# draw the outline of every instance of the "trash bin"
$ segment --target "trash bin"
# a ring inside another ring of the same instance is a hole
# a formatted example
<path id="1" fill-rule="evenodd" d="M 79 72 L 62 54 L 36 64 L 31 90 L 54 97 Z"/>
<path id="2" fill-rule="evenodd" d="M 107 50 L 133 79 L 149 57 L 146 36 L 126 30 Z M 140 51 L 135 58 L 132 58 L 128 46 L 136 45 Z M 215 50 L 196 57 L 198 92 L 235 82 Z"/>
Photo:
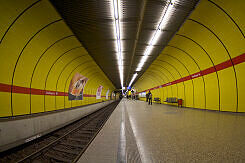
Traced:
<path id="1" fill-rule="evenodd" d="M 183 100 L 182 99 L 178 99 L 178 107 L 181 106 L 182 108 Z"/>

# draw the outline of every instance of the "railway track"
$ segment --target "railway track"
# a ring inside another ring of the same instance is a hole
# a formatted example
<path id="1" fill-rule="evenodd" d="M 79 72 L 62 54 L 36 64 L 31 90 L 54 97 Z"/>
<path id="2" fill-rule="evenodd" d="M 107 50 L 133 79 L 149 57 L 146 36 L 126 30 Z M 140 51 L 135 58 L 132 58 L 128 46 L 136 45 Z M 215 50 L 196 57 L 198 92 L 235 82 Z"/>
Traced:
<path id="1" fill-rule="evenodd" d="M 25 163 L 34 162 L 46 163 L 53 162 L 68 162 L 66 163 L 76 162 L 81 156 L 95 137 L 111 114 L 119 103 L 119 101 L 117 101 L 77 121 L 58 130 L 51 133 L 32 142 L 27 144 L 8 151 L 2 154 L 4 156 L 0 158 L 0 163 L 11 162 L 16 162 L 20 163 L 25 162 Z"/>

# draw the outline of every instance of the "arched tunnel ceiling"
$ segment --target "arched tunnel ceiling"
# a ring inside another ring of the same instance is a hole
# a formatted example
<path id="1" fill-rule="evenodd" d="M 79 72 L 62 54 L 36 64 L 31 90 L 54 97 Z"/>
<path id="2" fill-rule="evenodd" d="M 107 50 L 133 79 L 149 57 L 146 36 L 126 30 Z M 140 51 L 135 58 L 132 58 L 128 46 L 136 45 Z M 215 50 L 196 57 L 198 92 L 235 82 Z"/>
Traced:
<path id="1" fill-rule="evenodd" d="M 115 47 L 116 41 L 113 31 L 114 22 L 113 13 L 111 12 L 112 0 L 101 0 L 97 1 L 93 0 L 88 1 L 68 0 L 50 0 L 60 14 L 89 53 L 117 88 L 121 87 Z M 148 45 L 151 38 L 158 26 L 159 20 L 165 7 L 169 4 L 170 0 L 120 0 L 119 3 L 120 11 L 119 15 L 120 17 L 122 53 L 123 57 L 124 80 L 123 85 L 127 87 Z M 183 0 L 174 3 L 174 13 L 166 27 L 161 30 L 161 34 L 159 39 L 155 45 L 148 59 L 140 72 L 137 73 L 139 78 L 154 60 L 177 31 L 187 17 L 197 4 L 198 0 Z"/>

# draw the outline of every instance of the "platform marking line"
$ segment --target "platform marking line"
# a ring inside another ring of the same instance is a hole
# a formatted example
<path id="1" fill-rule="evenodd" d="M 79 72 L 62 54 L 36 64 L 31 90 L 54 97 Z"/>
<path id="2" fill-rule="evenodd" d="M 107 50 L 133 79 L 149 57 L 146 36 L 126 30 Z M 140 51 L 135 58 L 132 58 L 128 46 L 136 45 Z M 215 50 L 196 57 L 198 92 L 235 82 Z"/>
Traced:
<path id="1" fill-rule="evenodd" d="M 126 108 L 125 110 L 126 124 L 126 128 L 128 132 L 127 132 L 128 134 L 126 134 L 126 139 L 127 137 L 128 136 L 132 137 L 128 140 L 133 140 L 136 146 L 136 152 L 135 150 L 136 155 L 134 157 L 135 160 L 130 160 L 132 161 L 139 162 L 137 161 L 142 162 L 142 155 L 139 151 L 139 146 L 137 141 L 136 140 L 135 134 L 134 134 L 131 123 L 129 117 L 129 116 L 125 102 L 124 103 L 124 107 Z M 131 135 L 128 135 L 129 133 Z M 133 142 L 128 142 L 131 143 Z M 133 151 L 128 151 L 131 152 Z M 138 156 L 140 157 L 137 157 Z"/>
<path id="2" fill-rule="evenodd" d="M 147 163 L 147 161 L 144 149 L 142 142 L 138 139 L 136 139 L 137 137 L 136 128 L 137 128 L 134 121 L 132 117 L 128 112 L 127 110 L 128 110 L 126 107 L 126 112 L 128 116 L 129 122 L 130 127 L 131 125 L 132 130 L 132 134 L 134 137 L 136 144 L 140 157 L 141 162 L 143 162 Z M 131 100 L 128 100 L 126 101 L 128 102 L 130 101 L 130 104 L 131 106 L 135 104 L 133 101 L 133 104 Z M 125 103 L 124 104 L 125 106 Z"/>
<path id="3" fill-rule="evenodd" d="M 120 134 L 119 143 L 117 157 L 117 163 L 126 163 L 126 142 L 125 127 L 125 109 L 123 105 L 122 110 L 122 116 L 120 128 Z"/>

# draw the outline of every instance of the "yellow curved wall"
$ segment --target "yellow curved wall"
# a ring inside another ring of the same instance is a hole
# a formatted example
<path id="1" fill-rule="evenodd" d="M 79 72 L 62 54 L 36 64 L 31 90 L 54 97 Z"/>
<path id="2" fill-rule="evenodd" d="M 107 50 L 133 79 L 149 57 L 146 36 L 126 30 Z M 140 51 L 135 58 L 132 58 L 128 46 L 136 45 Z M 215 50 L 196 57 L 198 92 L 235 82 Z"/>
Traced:
<path id="1" fill-rule="evenodd" d="M 237 112 L 245 112 L 245 63 L 245 40 L 244 36 L 245 22 L 245 11 L 244 13 L 245 4 L 244 0 L 238 0 L 234 1 L 226 0 L 201 0 L 197 7 L 172 39 L 157 58 L 134 85 L 139 92 L 147 90 L 156 87 L 158 88 L 152 90 L 153 97 L 160 97 L 163 104 L 167 97 L 175 97 L 184 99 L 184 106 L 196 108 L 213 110 Z M 181 81 L 168 86 L 158 87 L 158 86 L 175 81 L 180 79 Z M 189 76 L 194 76 L 186 81 L 181 79 Z M 196 77 L 200 72 L 203 75 Z"/>
<path id="2" fill-rule="evenodd" d="M 9 1 L 0 1 L 0 11 L 2 16 L 0 16 L 0 58 L 1 62 L 0 67 L 1 74 L 0 79 L 0 100 L 1 106 L 0 113 L 0 117 L 5 117 L 29 114 L 68 108 L 85 105 L 105 101 L 106 91 L 110 90 L 109 96 L 114 89 L 112 84 L 93 60 L 62 19 L 53 7 L 48 0 L 42 0 L 38 1 L 30 0 L 13 0 Z M 93 95 L 92 97 L 86 97 L 82 100 L 69 101 L 67 96 L 63 95 L 52 96 L 47 94 L 42 94 L 34 93 L 35 90 L 59 92 L 67 93 L 71 79 L 77 71 L 89 79 L 85 87 L 84 94 Z M 96 93 L 97 89 L 101 84 L 103 87 L 102 94 L 102 98 L 98 100 L 94 97 Z M 22 92 L 18 92 L 19 88 Z"/>

